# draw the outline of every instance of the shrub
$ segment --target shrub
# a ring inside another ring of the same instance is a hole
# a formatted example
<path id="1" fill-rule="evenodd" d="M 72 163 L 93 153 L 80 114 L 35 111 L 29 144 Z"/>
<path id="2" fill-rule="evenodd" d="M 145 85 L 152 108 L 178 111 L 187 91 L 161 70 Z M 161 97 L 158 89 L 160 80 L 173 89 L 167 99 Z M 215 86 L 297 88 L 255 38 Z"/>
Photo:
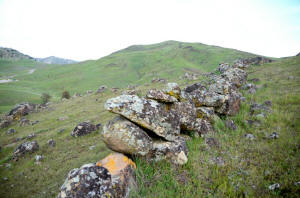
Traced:
<path id="1" fill-rule="evenodd" d="M 42 104 L 46 104 L 48 101 L 49 103 L 49 101 L 51 97 L 48 93 L 44 93 L 41 95 L 42 103 Z"/>
<path id="2" fill-rule="evenodd" d="M 65 98 L 66 99 L 70 99 L 70 95 L 68 91 L 63 91 L 62 94 L 62 99 Z"/>

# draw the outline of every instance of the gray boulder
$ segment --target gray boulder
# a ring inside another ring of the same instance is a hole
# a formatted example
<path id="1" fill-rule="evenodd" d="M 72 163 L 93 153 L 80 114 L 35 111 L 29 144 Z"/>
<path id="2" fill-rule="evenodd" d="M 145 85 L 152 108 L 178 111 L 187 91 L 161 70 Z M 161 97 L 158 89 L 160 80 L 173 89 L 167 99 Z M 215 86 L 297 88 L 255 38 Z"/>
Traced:
<path id="1" fill-rule="evenodd" d="M 18 158 L 23 156 L 27 153 L 32 153 L 38 150 L 39 148 L 39 146 L 37 142 L 35 141 L 31 141 L 33 142 L 25 142 L 21 144 L 17 147 L 13 153 L 13 157 L 12 157 L 14 160 L 18 160 Z"/>
<path id="2" fill-rule="evenodd" d="M 107 123 L 103 128 L 103 132 L 101 134 L 103 140 L 109 148 L 115 151 L 128 154 L 144 156 L 149 153 L 152 147 L 153 143 L 152 139 L 148 136 L 146 132 L 139 127 L 133 123 L 122 117 L 118 116 L 112 120 Z"/>

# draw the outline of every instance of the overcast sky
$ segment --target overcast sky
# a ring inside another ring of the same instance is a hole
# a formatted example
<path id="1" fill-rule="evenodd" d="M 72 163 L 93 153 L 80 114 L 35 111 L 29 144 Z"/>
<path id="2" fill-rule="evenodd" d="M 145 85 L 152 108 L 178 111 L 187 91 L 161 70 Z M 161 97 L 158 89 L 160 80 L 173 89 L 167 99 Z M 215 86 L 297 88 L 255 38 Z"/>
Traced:
<path id="1" fill-rule="evenodd" d="M 0 46 L 13 48 L 34 57 L 44 57 L 52 55 L 76 60 L 97 59 L 120 49 L 136 44 L 149 44 L 161 42 L 167 40 L 174 40 L 188 42 L 197 42 L 242 50 L 268 56 L 277 57 L 291 56 L 300 52 L 300 0 L 188 0 L 0 0 Z"/>

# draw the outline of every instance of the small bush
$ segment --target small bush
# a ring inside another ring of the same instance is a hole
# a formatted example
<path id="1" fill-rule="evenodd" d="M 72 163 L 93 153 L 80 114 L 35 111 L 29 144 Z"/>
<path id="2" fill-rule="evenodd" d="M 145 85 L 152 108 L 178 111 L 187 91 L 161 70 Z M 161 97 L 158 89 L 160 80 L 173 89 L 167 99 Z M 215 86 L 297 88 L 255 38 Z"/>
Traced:
<path id="1" fill-rule="evenodd" d="M 63 91 L 62 94 L 62 99 L 65 98 L 66 99 L 70 99 L 70 93 L 67 91 Z"/>
<path id="2" fill-rule="evenodd" d="M 42 103 L 42 104 L 46 104 L 48 101 L 49 103 L 49 101 L 51 97 L 48 93 L 44 93 L 41 95 Z"/>

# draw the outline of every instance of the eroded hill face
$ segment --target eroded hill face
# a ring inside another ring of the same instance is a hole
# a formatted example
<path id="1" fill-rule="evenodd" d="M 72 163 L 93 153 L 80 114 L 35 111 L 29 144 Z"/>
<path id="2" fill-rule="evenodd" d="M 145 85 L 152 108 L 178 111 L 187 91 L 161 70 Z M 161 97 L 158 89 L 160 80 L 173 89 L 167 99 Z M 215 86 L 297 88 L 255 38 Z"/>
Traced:
<path id="1" fill-rule="evenodd" d="M 4 48 L 0 47 L 0 59 L 18 60 L 23 59 L 33 59 L 33 58 L 18 51 L 14 49 L 8 48 Z"/>

